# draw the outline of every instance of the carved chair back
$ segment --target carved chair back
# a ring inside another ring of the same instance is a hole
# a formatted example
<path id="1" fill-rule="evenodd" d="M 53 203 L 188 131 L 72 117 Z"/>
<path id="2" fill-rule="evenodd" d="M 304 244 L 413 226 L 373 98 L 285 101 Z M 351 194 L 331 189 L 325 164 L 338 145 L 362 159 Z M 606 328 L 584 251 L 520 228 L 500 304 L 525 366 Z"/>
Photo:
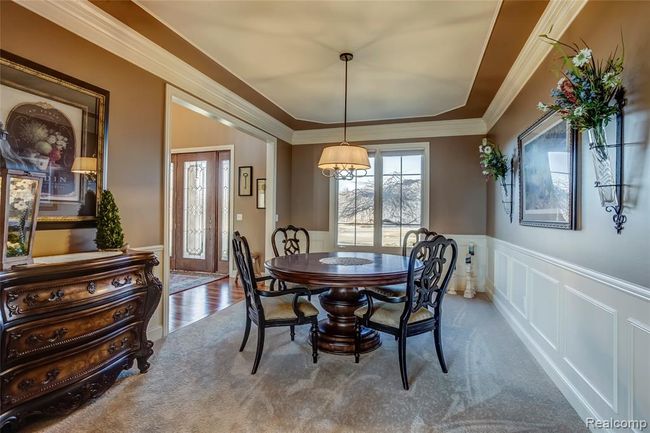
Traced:
<path id="1" fill-rule="evenodd" d="M 310 239 L 308 231 L 301 227 L 296 227 L 292 225 L 288 225 L 287 227 L 279 227 L 272 233 L 271 238 L 272 246 L 275 257 L 291 255 L 303 253 L 309 253 L 310 247 Z"/>
<path id="2" fill-rule="evenodd" d="M 433 239 L 421 241 L 413 247 L 410 255 L 407 284 L 407 298 L 406 305 L 401 317 L 401 323 L 406 324 L 410 315 L 421 308 L 432 307 L 435 311 L 439 309 L 454 270 L 458 253 L 457 243 L 452 239 L 448 239 L 441 235 L 437 235 Z M 415 267 L 419 261 L 424 265 L 421 272 L 416 272 Z"/>
<path id="3" fill-rule="evenodd" d="M 248 242 L 246 238 L 236 231 L 232 240 L 234 259 L 244 288 L 247 311 L 251 311 L 259 316 L 262 311 L 261 301 L 257 292 L 257 283 L 254 271 L 253 263 Z"/>
<path id="4" fill-rule="evenodd" d="M 411 230 L 404 235 L 402 247 L 402 256 L 409 256 L 409 249 L 414 247 L 418 242 L 426 240 L 432 240 L 437 234 L 436 232 L 428 230 L 427 228 L 422 227 L 422 228 Z"/>

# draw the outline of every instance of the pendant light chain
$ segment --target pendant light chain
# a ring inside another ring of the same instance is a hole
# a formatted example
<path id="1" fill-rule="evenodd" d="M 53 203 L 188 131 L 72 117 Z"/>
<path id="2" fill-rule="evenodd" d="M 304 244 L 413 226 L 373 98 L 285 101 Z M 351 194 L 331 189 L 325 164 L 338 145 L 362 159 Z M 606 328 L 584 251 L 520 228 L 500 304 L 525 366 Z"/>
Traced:
<path id="1" fill-rule="evenodd" d="M 327 147 L 323 149 L 318 165 L 321 171 L 324 176 L 340 180 L 349 180 L 354 179 L 355 175 L 363 176 L 366 175 L 366 171 L 370 166 L 367 150 L 359 146 L 351 145 L 347 142 L 347 110 L 348 88 L 348 62 L 353 59 L 353 54 L 346 52 L 339 55 L 340 60 L 345 61 L 344 115 L 343 134 L 343 140 L 339 145 Z"/>
<path id="2" fill-rule="evenodd" d="M 345 79 L 344 102 L 344 138 L 343 142 L 347 144 L 347 107 L 348 85 L 348 64 L 349 60 L 346 56 L 345 63 Z"/>

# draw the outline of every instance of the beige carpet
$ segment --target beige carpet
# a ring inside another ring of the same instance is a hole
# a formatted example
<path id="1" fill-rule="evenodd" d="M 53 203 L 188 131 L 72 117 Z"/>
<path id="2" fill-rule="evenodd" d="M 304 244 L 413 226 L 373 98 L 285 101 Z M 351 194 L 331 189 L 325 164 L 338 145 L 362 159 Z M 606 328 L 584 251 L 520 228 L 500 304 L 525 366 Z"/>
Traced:
<path id="1" fill-rule="evenodd" d="M 582 421 L 490 303 L 482 297 L 470 300 L 449 295 L 445 301 L 443 336 L 449 373 L 442 374 L 436 359 L 432 336 L 428 334 L 410 338 L 407 350 L 411 391 L 402 391 L 395 340 L 385 335 L 381 349 L 361 357 L 361 364 L 354 364 L 353 358 L 322 354 L 317 365 L 311 363 L 310 348 L 306 342 L 307 326 L 300 329 L 294 343 L 290 341 L 288 330 L 278 328 L 267 331 L 265 352 L 257 375 L 250 376 L 256 340 L 253 332 L 244 353 L 237 352 L 245 320 L 242 302 L 177 331 L 160 343 L 148 374 L 125 376 L 101 398 L 65 418 L 32 424 L 25 431 L 45 431 L 54 433 L 113 432 L 391 432 L 466 432 L 487 433 L 536 432 L 575 433 L 587 431 Z"/>

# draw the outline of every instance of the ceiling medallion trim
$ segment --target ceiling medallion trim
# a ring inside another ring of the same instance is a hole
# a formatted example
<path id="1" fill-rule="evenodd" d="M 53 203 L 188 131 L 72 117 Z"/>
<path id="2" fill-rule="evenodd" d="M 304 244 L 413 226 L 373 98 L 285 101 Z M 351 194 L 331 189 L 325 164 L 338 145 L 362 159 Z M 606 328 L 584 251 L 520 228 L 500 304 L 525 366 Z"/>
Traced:
<path id="1" fill-rule="evenodd" d="M 246 85 L 269 101 L 296 121 L 301 122 L 311 122 L 323 125 L 331 125 L 339 123 L 338 121 L 326 122 L 319 121 L 302 117 L 290 111 L 264 92 L 258 89 L 251 83 L 222 63 L 192 40 L 185 36 L 165 19 L 153 11 L 142 0 L 132 0 L 135 4 L 157 20 L 179 37 L 188 43 L 203 54 L 213 62 L 221 66 Z M 428 118 L 441 115 L 463 107 L 467 104 L 472 91 L 493 32 L 504 0 L 496 0 L 497 2 L 491 18 L 489 28 L 475 66 L 473 75 L 467 90 L 463 103 L 440 111 L 422 115 L 402 117 L 378 118 L 369 118 L 361 120 L 357 120 L 354 122 L 365 122 L 396 121 L 403 120 L 407 122 L 416 122 L 418 118 Z"/>

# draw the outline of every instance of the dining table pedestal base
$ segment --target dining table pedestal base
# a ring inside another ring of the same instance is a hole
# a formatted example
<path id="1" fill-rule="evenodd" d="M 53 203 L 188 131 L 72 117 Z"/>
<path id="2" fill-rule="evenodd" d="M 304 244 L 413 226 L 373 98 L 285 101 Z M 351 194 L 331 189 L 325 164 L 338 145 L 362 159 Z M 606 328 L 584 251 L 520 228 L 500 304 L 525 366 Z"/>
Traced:
<path id="1" fill-rule="evenodd" d="M 327 318 L 320 321 L 319 326 L 318 349 L 323 352 L 342 355 L 353 355 L 355 347 L 355 320 L 354 311 L 366 304 L 365 297 L 359 294 L 358 288 L 338 288 L 332 288 L 319 296 L 321 305 L 327 313 Z M 362 328 L 361 353 L 366 353 L 377 349 L 381 344 L 379 333 L 370 329 Z"/>

